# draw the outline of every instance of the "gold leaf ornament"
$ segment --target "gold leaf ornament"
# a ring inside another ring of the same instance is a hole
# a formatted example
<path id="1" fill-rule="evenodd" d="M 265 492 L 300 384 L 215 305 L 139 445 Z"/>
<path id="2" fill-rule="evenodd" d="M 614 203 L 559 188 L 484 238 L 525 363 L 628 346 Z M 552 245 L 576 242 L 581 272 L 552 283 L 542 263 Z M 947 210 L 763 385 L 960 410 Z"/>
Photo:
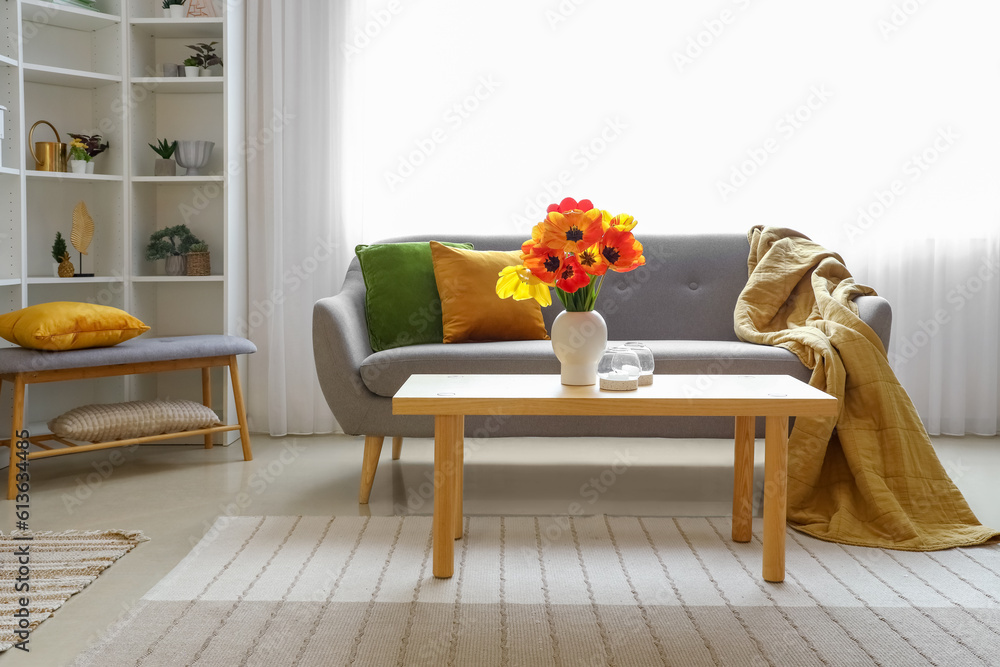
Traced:
<path id="1" fill-rule="evenodd" d="M 84 202 L 80 201 L 74 209 L 73 216 L 73 221 L 70 239 L 73 246 L 76 250 L 82 254 L 88 254 L 87 250 L 92 240 L 94 233 L 94 222 L 88 211 Z"/>

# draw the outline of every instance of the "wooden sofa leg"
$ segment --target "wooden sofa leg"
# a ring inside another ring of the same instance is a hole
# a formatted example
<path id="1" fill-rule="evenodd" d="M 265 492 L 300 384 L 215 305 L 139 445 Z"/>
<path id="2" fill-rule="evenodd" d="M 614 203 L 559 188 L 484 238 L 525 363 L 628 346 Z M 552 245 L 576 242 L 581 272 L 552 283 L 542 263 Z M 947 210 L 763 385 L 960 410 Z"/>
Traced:
<path id="1" fill-rule="evenodd" d="M 240 436 L 245 461 L 251 461 L 253 458 L 246 415 L 244 399 L 239 376 L 239 369 L 237 363 L 237 359 L 235 355 L 230 355 L 229 360 L 229 368 L 234 400 L 238 421 L 240 428 Z"/>
<path id="2" fill-rule="evenodd" d="M 399 436 L 394 436 L 392 442 L 392 460 L 399 460 L 401 455 L 401 451 L 403 442 L 403 437 Z"/>
<path id="3" fill-rule="evenodd" d="M 382 447 L 384 440 L 384 436 L 370 436 L 365 436 L 364 456 L 362 468 L 359 498 L 359 503 L 364 505 L 368 503 Z"/>

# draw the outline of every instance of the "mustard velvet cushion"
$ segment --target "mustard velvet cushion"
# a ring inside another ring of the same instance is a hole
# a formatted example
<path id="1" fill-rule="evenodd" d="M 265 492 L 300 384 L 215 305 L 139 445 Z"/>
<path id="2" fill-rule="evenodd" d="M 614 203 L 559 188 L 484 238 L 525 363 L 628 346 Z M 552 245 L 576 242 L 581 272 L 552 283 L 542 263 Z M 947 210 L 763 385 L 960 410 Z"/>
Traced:
<path id="1" fill-rule="evenodd" d="M 151 329 L 138 319 L 121 310 L 112 307 L 78 302 L 51 302 L 32 306 L 0 316 L 0 337 L 24 348 L 57 351 L 112 346 L 140 335 Z"/>
<path id="2" fill-rule="evenodd" d="M 499 273 L 504 267 L 520 264 L 520 252 L 480 251 L 452 248 L 433 241 L 430 244 L 436 283 L 441 302 L 444 344 L 479 341 L 523 340 L 548 339 L 540 307 L 535 300 L 518 301 L 498 298 L 495 288 Z"/>

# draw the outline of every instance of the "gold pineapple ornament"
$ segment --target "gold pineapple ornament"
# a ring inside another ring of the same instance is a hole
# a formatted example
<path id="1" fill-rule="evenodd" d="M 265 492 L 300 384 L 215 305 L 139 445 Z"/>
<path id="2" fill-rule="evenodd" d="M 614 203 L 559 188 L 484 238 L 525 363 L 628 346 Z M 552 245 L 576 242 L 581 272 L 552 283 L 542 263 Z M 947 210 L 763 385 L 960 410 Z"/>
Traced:
<path id="1" fill-rule="evenodd" d="M 75 268 L 70 260 L 70 256 L 67 251 L 63 256 L 58 268 L 58 276 L 64 278 L 69 278 L 74 276 L 75 272 Z"/>

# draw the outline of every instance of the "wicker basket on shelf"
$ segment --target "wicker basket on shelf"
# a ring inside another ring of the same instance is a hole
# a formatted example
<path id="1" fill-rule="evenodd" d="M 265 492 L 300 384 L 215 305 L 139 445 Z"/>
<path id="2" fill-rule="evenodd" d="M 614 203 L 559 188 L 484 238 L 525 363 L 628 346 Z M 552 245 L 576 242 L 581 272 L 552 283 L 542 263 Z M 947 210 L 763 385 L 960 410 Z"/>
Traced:
<path id="1" fill-rule="evenodd" d="M 187 276 L 207 276 L 211 274 L 210 259 L 210 252 L 205 251 L 203 252 L 189 252 L 187 255 Z"/>

